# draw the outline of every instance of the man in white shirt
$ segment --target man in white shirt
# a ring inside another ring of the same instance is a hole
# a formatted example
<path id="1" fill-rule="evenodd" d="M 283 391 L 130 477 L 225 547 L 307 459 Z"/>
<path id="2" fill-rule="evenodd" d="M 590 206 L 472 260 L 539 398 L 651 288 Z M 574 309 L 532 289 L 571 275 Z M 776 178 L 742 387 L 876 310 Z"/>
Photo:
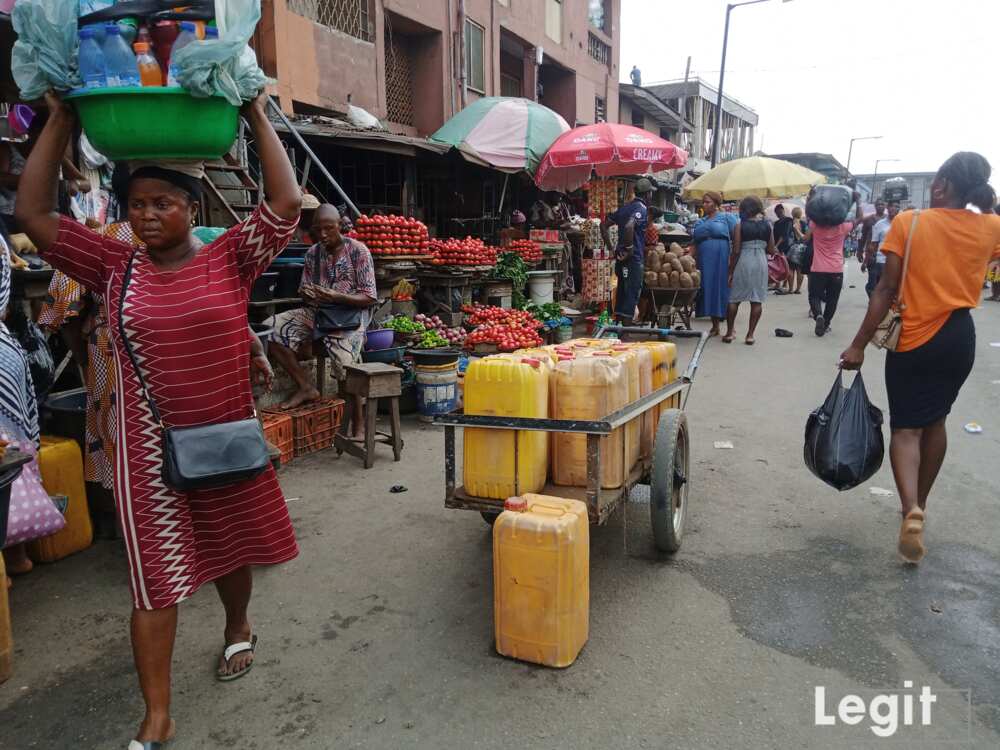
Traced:
<path id="1" fill-rule="evenodd" d="M 898 201 L 889 201 L 887 205 L 887 215 L 876 223 L 872 229 L 871 239 L 866 250 L 865 264 L 868 268 L 868 281 L 866 285 L 866 292 L 870 298 L 878 283 L 885 266 L 886 258 L 879 248 L 890 228 L 893 220 L 898 214 L 900 209 Z"/>

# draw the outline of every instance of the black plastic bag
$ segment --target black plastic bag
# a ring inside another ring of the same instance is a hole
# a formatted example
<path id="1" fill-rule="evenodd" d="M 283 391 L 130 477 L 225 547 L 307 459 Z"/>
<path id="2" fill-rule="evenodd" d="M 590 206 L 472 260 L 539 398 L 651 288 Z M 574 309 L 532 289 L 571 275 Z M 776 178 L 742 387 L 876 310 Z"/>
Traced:
<path id="1" fill-rule="evenodd" d="M 806 208 L 807 217 L 817 225 L 829 227 L 838 225 L 846 221 L 853 203 L 853 197 L 851 189 L 842 185 L 819 185 L 814 188 L 807 201 Z"/>
<path id="2" fill-rule="evenodd" d="M 842 372 L 838 372 L 836 380 L 823 405 L 809 415 L 805 431 L 804 460 L 811 472 L 825 483 L 840 491 L 849 490 L 866 481 L 880 469 L 884 455 L 884 444 L 882 431 L 883 413 L 869 401 L 860 372 L 849 389 L 844 387 Z"/>

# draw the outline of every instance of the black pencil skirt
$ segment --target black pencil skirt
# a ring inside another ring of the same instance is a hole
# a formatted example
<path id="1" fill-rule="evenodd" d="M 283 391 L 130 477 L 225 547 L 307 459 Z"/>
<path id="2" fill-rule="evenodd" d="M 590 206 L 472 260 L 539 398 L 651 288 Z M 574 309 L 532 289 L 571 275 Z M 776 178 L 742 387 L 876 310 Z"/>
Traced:
<path id="1" fill-rule="evenodd" d="M 946 323 L 930 341 L 915 349 L 903 352 L 887 352 L 885 374 L 890 414 L 891 429 L 918 429 L 931 425 L 947 416 L 974 364 L 976 340 L 974 321 L 968 309 L 957 309 L 950 316 Z"/>

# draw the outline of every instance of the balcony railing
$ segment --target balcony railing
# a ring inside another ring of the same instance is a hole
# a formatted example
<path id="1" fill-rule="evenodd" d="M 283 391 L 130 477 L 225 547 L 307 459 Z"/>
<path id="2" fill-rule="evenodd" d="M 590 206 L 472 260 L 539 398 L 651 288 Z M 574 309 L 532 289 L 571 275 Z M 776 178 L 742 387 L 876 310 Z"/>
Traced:
<path id="1" fill-rule="evenodd" d="M 611 60 L 611 47 L 604 42 L 594 34 L 588 32 L 588 51 L 591 57 L 603 65 L 609 65 Z"/>
<path id="2" fill-rule="evenodd" d="M 372 17 L 372 0 L 288 0 L 288 6 L 291 11 L 310 19 L 317 23 L 342 32 L 356 38 L 370 42 L 374 41 Z"/>

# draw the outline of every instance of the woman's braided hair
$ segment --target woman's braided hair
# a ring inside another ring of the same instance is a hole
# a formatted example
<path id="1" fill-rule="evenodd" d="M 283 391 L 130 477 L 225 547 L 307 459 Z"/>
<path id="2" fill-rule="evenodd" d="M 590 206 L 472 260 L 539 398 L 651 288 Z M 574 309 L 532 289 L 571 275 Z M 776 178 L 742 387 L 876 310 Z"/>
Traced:
<path id="1" fill-rule="evenodd" d="M 938 177 L 945 179 L 950 183 L 963 206 L 973 204 L 985 213 L 992 212 L 996 201 L 996 193 L 989 183 L 992 170 L 988 161 L 980 154 L 973 152 L 957 152 L 939 168 Z"/>

